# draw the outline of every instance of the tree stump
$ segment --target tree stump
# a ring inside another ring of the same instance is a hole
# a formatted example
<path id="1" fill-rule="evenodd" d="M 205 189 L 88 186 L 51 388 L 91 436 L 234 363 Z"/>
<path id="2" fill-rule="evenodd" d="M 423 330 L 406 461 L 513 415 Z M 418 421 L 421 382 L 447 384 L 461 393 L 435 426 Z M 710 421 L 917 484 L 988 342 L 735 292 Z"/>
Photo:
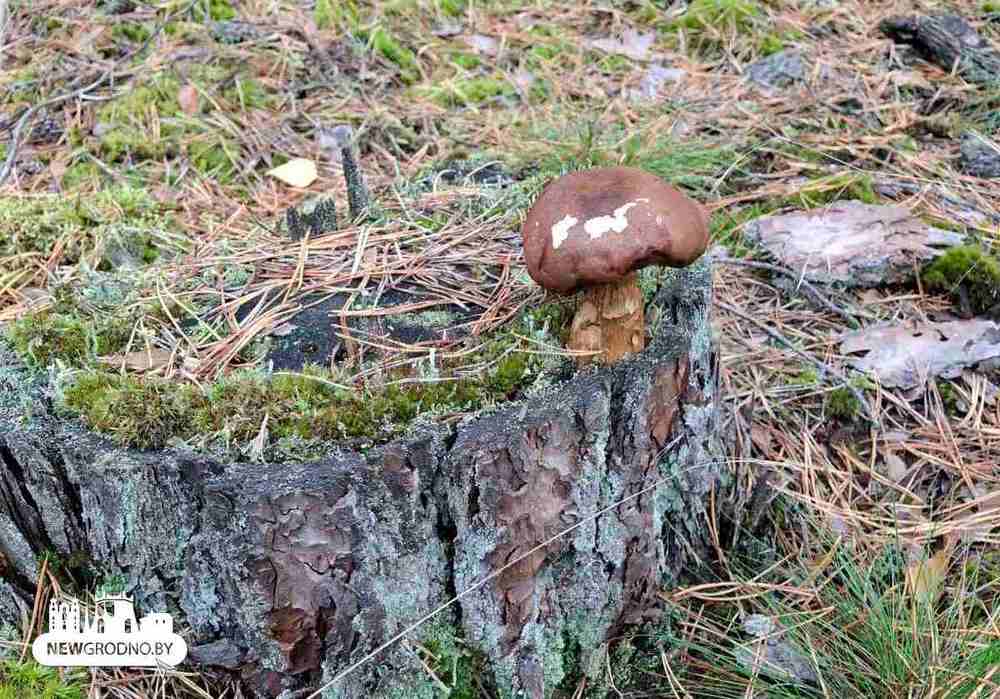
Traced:
<path id="1" fill-rule="evenodd" d="M 30 373 L 0 341 L 0 620 L 22 624 L 30 610 L 41 558 L 50 553 L 121 577 L 142 611 L 170 611 L 191 649 L 188 666 L 220 666 L 240 675 L 253 697 L 303 697 L 457 594 L 475 588 L 408 637 L 420 643 L 431 628 L 449 630 L 480 654 L 501 696 L 548 697 L 565 678 L 603 670 L 607 644 L 626 626 L 658 618 L 659 594 L 707 549 L 706 499 L 722 473 L 717 355 L 711 335 L 711 268 L 707 257 L 687 270 L 668 270 L 645 314 L 653 329 L 646 350 L 612 366 L 590 368 L 518 403 L 504 405 L 454 425 L 423 425 L 398 441 L 365 453 L 342 450 L 309 464 L 220 463 L 192 453 L 123 450 L 54 412 L 45 378 Z M 336 682 L 323 697 L 433 697 L 437 691 L 409 645 L 397 643 Z"/>

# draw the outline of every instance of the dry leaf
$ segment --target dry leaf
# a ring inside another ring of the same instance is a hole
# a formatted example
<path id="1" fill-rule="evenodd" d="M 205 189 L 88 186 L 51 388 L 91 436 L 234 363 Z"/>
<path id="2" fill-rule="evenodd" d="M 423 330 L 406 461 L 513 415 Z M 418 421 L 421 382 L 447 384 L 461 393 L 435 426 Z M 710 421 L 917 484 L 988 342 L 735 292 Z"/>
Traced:
<path id="1" fill-rule="evenodd" d="M 910 564 L 907 570 L 907 583 L 910 594 L 922 602 L 928 604 L 933 604 L 940 594 L 950 562 L 950 547 L 945 547 L 929 558 L 920 560 Z"/>
<path id="2" fill-rule="evenodd" d="M 291 323 L 284 323 L 274 328 L 271 332 L 272 335 L 282 337 L 290 335 L 298 326 Z"/>
<path id="3" fill-rule="evenodd" d="M 468 45 L 484 55 L 491 56 L 496 56 L 499 50 L 499 42 L 494 38 L 484 35 L 476 34 L 463 38 Z"/>
<path id="4" fill-rule="evenodd" d="M 859 331 L 850 332 L 841 336 L 841 352 L 845 354 L 861 354 L 849 361 L 855 369 L 874 373 L 882 384 L 889 387 L 906 387 L 922 386 L 928 377 L 955 378 L 965 367 L 990 359 L 1000 358 L 1000 325 L 989 320 L 972 319 L 934 323 L 911 322 L 897 325 L 878 325 Z"/>
<path id="5" fill-rule="evenodd" d="M 197 90 L 192 84 L 186 84 L 179 88 L 177 96 L 178 102 L 185 114 L 190 115 L 198 114 L 199 108 L 199 95 Z"/>
<path id="6" fill-rule="evenodd" d="M 912 278 L 915 265 L 937 257 L 949 246 L 962 244 L 964 235 L 930 226 L 912 214 L 906 207 L 872 205 L 854 201 L 838 201 L 822 208 L 782 215 L 764 216 L 748 223 L 744 230 L 744 238 L 763 247 L 781 263 L 810 281 L 827 283 L 836 282 L 851 286 L 873 286 L 906 281 Z"/>
<path id="7" fill-rule="evenodd" d="M 663 86 L 668 83 L 676 83 L 686 77 L 687 72 L 681 69 L 665 67 L 659 64 L 652 64 L 643 74 L 637 89 L 628 90 L 627 94 L 630 98 L 637 101 L 652 100 L 657 98 Z"/>
<path id="8" fill-rule="evenodd" d="M 527 95 L 528 91 L 535 82 L 536 78 L 534 74 L 525 69 L 521 68 L 513 76 L 512 81 L 522 95 Z"/>
<path id="9" fill-rule="evenodd" d="M 607 37 L 588 41 L 590 47 L 609 53 L 625 55 L 635 60 L 647 60 L 650 56 L 649 50 L 655 41 L 656 33 L 652 31 L 644 34 L 630 28 L 624 31 L 620 38 L 614 37 Z"/>
<path id="10" fill-rule="evenodd" d="M 317 179 L 318 175 L 316 165 L 313 161 L 303 158 L 295 158 L 277 167 L 270 170 L 267 174 L 274 177 L 291 186 L 302 188 L 307 187 Z"/>
<path id="11" fill-rule="evenodd" d="M 892 482 L 899 483 L 906 475 L 909 469 L 903 458 L 892 452 L 886 452 L 882 457 L 886 467 L 886 475 Z"/>
<path id="12" fill-rule="evenodd" d="M 172 352 L 157 348 L 152 348 L 147 351 L 139 351 L 122 354 L 103 356 L 99 361 L 117 368 L 123 366 L 128 370 L 140 372 L 155 370 L 167 365 L 171 360 Z"/>
<path id="13" fill-rule="evenodd" d="M 49 168 L 50 173 L 55 181 L 60 183 L 68 168 L 68 160 L 63 155 L 58 157 L 55 157 L 50 161 Z"/>

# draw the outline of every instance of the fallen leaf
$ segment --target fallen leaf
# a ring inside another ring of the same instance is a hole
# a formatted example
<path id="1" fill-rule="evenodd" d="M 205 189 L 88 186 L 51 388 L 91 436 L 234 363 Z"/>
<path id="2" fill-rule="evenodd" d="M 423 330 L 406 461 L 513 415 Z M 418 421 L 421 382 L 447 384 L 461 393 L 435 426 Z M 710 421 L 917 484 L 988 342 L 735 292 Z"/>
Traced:
<path id="1" fill-rule="evenodd" d="M 751 426 L 750 435 L 753 443 L 765 457 L 771 458 L 775 452 L 772 450 L 773 438 L 773 433 L 770 428 L 759 424 L 755 424 Z"/>
<path id="2" fill-rule="evenodd" d="M 272 335 L 282 337 L 290 335 L 298 326 L 291 323 L 284 323 L 274 328 L 271 332 Z"/>
<path id="3" fill-rule="evenodd" d="M 522 95 L 522 96 L 526 95 L 531 86 L 535 83 L 536 79 L 535 75 L 529 71 L 521 67 L 512 77 L 512 81 Z"/>
<path id="4" fill-rule="evenodd" d="M 608 37 L 590 40 L 587 44 L 591 47 L 608 53 L 625 55 L 635 60 L 647 60 L 650 56 L 650 49 L 656 38 L 656 33 L 651 31 L 644 34 L 631 28 L 627 28 L 620 37 Z"/>
<path id="5" fill-rule="evenodd" d="M 783 265 L 812 282 L 836 282 L 851 286 L 867 287 L 909 281 L 918 265 L 942 254 L 948 246 L 958 245 L 963 242 L 962 234 L 933 227 L 923 222 L 904 206 L 882 206 L 842 200 L 820 208 L 781 215 L 764 216 L 749 222 L 744 229 L 744 239 L 762 247 Z"/>
<path id="6" fill-rule="evenodd" d="M 475 34 L 464 38 L 466 43 L 477 51 L 485 55 L 491 56 L 496 56 L 499 50 L 499 42 L 495 38 L 480 34 Z"/>
<path id="7" fill-rule="evenodd" d="M 859 331 L 850 332 L 841 336 L 841 352 L 848 355 L 857 354 L 848 361 L 856 370 L 873 373 L 884 386 L 905 388 L 922 386 L 929 377 L 955 378 L 964 368 L 983 361 L 1000 358 L 1000 325 L 992 321 L 979 319 L 943 322 L 909 322 L 892 325 L 878 325 Z"/>
<path id="8" fill-rule="evenodd" d="M 462 24 L 455 22 L 445 22 L 433 28 L 431 33 L 436 37 L 445 38 L 456 36 L 462 32 Z"/>
<path id="9" fill-rule="evenodd" d="M 919 560 L 910 564 L 907 570 L 907 581 L 909 593 L 925 604 L 933 604 L 940 594 L 950 562 L 950 547 L 944 547 L 935 554 L 929 558 Z"/>
<path id="10" fill-rule="evenodd" d="M 153 370 L 166 366 L 171 360 L 172 352 L 157 348 L 152 348 L 147 351 L 139 351 L 122 354 L 110 355 L 100 357 L 100 362 L 116 367 L 124 367 L 129 370 L 141 372 Z"/>
<path id="11" fill-rule="evenodd" d="M 199 95 L 197 89 L 189 83 L 179 88 L 177 96 L 178 102 L 185 114 L 193 115 L 199 112 Z"/>
<path id="12" fill-rule="evenodd" d="M 57 182 L 61 182 L 62 178 L 65 174 L 68 168 L 68 159 L 62 156 L 52 158 L 49 164 L 49 171 L 53 178 Z"/>
<path id="13" fill-rule="evenodd" d="M 902 458 L 893 452 L 888 452 L 883 454 L 883 460 L 886 466 L 886 476 L 892 481 L 898 483 L 903 479 L 908 472 L 909 468 Z"/>
<path id="14" fill-rule="evenodd" d="M 639 101 L 655 99 L 664 85 L 668 83 L 676 83 L 683 79 L 687 74 L 685 70 L 674 68 L 668 68 L 659 64 L 652 64 L 643 74 L 638 89 L 629 90 L 629 98 Z"/>
<path id="15" fill-rule="evenodd" d="M 267 174 L 291 186 L 302 188 L 307 187 L 317 179 L 318 175 L 316 165 L 312 160 L 301 158 L 295 158 L 283 164 L 268 171 Z"/>

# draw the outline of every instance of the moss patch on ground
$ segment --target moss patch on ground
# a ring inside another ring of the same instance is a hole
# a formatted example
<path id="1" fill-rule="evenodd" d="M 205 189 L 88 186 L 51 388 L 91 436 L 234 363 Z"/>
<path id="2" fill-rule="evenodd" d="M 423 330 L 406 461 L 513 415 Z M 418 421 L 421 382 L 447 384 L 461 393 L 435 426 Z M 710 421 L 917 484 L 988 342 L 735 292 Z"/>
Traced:
<path id="1" fill-rule="evenodd" d="M 0 236 L 0 274 L 23 270 L 28 255 L 48 259 L 58 245 L 63 263 L 75 263 L 99 248 L 105 255 L 93 262 L 99 269 L 129 256 L 134 262 L 148 262 L 158 257 L 157 233 L 173 225 L 169 211 L 154 201 L 145 190 L 122 185 L 103 190 L 91 196 L 75 198 L 52 195 L 0 198 L 0 229 L 8 234 Z"/>
<path id="2" fill-rule="evenodd" d="M 922 276 L 924 282 L 929 290 L 945 292 L 960 304 L 967 304 L 974 313 L 985 313 L 1000 303 L 1000 261 L 977 244 L 953 247 L 926 266 Z"/>

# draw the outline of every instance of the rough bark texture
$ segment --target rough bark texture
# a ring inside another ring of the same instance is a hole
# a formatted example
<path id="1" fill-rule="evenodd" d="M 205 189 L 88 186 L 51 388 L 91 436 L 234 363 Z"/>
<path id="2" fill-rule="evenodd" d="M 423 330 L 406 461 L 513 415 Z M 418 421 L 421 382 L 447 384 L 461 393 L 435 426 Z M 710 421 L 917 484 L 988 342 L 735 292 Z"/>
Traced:
<path id="1" fill-rule="evenodd" d="M 433 625 L 449 627 L 486 658 L 501 696 L 547 697 L 568 673 L 600 671 L 607 641 L 629 624 L 657 618 L 658 592 L 706 549 L 704 500 L 721 473 L 716 357 L 710 331 L 710 273 L 707 259 L 691 269 L 672 272 L 646 313 L 655 330 L 648 349 L 614 366 L 595 368 L 455 426 L 423 425 L 401 440 L 365 454 L 336 450 L 324 461 L 307 464 L 223 464 L 190 453 L 124 451 L 53 413 L 44 378 L 29 374 L 0 342 L 0 621 L 19 622 L 28 609 L 41 556 L 46 552 L 87 560 L 96 571 L 122 574 L 142 611 L 171 611 L 188 638 L 192 663 L 225 667 L 242 675 L 256 697 L 297 696 L 296 690 L 317 687 L 444 601 L 497 571 L 503 572 L 456 603 Z M 330 688 L 326 697 L 433 697 L 436 691 L 412 653 L 398 644 Z M 507 569 L 502 566 L 542 544 L 541 548 Z"/>
<path id="2" fill-rule="evenodd" d="M 881 31 L 894 41 L 912 45 L 928 60 L 948 71 L 955 69 L 968 81 L 979 84 L 994 85 L 1000 82 L 1000 53 L 981 37 L 965 19 L 952 13 L 928 16 L 900 16 L 887 18 L 880 25 Z"/>

